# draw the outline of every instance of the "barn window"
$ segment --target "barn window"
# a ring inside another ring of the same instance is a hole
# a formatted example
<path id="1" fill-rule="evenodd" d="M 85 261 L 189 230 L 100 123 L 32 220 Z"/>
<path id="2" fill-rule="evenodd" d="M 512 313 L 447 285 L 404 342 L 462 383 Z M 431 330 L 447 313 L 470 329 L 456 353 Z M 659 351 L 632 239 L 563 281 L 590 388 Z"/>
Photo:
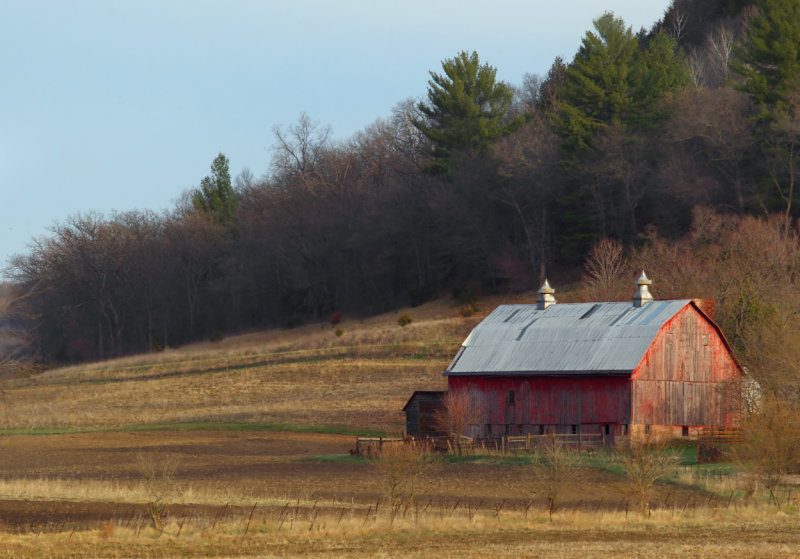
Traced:
<path id="1" fill-rule="evenodd" d="M 507 400 L 507 404 L 512 407 L 515 403 L 515 393 L 513 390 L 509 391 L 508 390 Z"/>
<path id="2" fill-rule="evenodd" d="M 572 425 L 571 428 L 571 433 L 573 434 L 577 434 L 578 430 L 578 426 L 576 425 Z"/>
<path id="3" fill-rule="evenodd" d="M 682 427 L 682 437 L 688 437 L 689 435 L 689 427 L 685 425 L 683 426 Z"/>
<path id="4" fill-rule="evenodd" d="M 608 424 L 607 423 L 604 427 L 604 432 L 605 436 L 609 436 L 610 432 L 610 425 Z"/>
<path id="5" fill-rule="evenodd" d="M 702 338 L 704 347 L 705 346 L 708 346 L 709 342 L 709 335 L 707 334 L 703 334 Z"/>
<path id="6" fill-rule="evenodd" d="M 673 336 L 672 332 L 668 332 L 666 335 L 666 344 L 668 345 L 672 345 L 673 341 Z"/>
<path id="7" fill-rule="evenodd" d="M 651 433 L 651 425 L 649 424 L 645 424 L 644 429 L 646 435 L 652 434 Z"/>
<path id="8" fill-rule="evenodd" d="M 544 425 L 541 425 L 541 423 L 538 427 L 538 434 L 540 435 L 544 435 L 545 432 Z"/>

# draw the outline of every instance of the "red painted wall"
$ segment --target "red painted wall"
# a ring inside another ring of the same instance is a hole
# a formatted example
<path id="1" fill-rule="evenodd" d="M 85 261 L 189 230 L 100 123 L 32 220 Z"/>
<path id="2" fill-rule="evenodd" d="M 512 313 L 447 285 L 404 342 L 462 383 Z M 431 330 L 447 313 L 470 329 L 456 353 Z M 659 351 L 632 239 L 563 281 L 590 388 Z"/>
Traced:
<path id="1" fill-rule="evenodd" d="M 628 377 L 531 377 L 519 376 L 503 377 L 481 376 L 449 376 L 450 391 L 470 390 L 482 411 L 482 427 L 477 434 L 486 435 L 486 425 L 493 425 L 493 434 L 538 434 L 539 426 L 605 425 L 630 424 L 630 383 Z M 583 432 L 591 432 L 596 428 L 582 428 Z"/>
<path id="2" fill-rule="evenodd" d="M 740 386 L 742 378 L 741 370 L 718 329 L 692 305 L 688 305 L 663 326 L 632 375 L 632 423 L 657 425 L 716 426 L 730 426 L 740 424 L 741 408 Z"/>

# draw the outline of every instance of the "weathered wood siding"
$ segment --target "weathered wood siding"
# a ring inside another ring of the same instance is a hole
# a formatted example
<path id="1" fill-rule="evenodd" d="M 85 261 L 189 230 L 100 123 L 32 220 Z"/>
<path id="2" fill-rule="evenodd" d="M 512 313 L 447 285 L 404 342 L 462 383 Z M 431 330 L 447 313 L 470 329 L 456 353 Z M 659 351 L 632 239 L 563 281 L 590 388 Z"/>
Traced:
<path id="1" fill-rule="evenodd" d="M 428 436 L 435 437 L 441 434 L 437 428 L 435 420 L 436 411 L 442 407 L 442 399 L 445 393 L 440 391 L 417 391 L 412 396 L 404 409 L 406 416 L 406 433 L 411 436 L 422 437 Z"/>
<path id="2" fill-rule="evenodd" d="M 688 305 L 664 325 L 645 354 L 639 366 L 632 374 L 632 424 L 696 426 L 730 426 L 740 424 L 741 398 L 737 391 L 741 378 L 740 369 L 717 328 L 692 305 Z"/>
<path id="3" fill-rule="evenodd" d="M 630 421 L 630 383 L 627 377 L 612 376 L 572 377 L 534 376 L 449 376 L 449 386 L 452 391 L 469 390 L 476 400 L 482 412 L 483 424 L 476 434 L 486 435 L 513 434 L 511 435 L 545 432 L 568 432 L 573 425 L 586 432 L 599 431 L 601 425 L 627 425 Z M 595 425 L 591 430 L 580 426 Z"/>

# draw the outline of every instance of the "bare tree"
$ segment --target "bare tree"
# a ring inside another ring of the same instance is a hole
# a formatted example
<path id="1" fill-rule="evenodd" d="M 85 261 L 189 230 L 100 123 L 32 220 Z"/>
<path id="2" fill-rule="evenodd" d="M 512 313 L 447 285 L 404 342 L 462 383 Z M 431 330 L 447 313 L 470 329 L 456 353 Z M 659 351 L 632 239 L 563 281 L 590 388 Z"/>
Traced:
<path id="1" fill-rule="evenodd" d="M 746 470 L 758 477 L 769 493 L 770 499 L 777 506 L 781 505 L 777 490 L 788 474 L 800 472 L 800 406 L 797 402 L 782 398 L 771 396 L 763 402 L 759 411 L 748 418 L 744 425 L 744 436 L 743 443 L 737 446 L 734 452 L 737 458 Z"/>
<path id="2" fill-rule="evenodd" d="M 0 284 L 0 377 L 12 371 L 29 360 L 32 353 L 33 335 L 28 322 L 34 316 L 34 312 L 26 306 L 27 299 L 35 297 L 38 290 L 37 286 L 30 287 L 25 289 L 9 284 Z"/>
<path id="3" fill-rule="evenodd" d="M 375 468 L 384 475 L 387 483 L 388 495 L 393 519 L 399 514 L 406 515 L 412 506 L 418 490 L 419 479 L 425 474 L 432 465 L 431 457 L 424 452 L 424 448 L 407 442 L 383 443 L 377 458 L 372 463 Z"/>
<path id="4" fill-rule="evenodd" d="M 667 24 L 667 34 L 678 44 L 680 44 L 685 35 L 685 32 L 688 21 L 688 15 L 676 6 L 671 15 L 670 20 Z"/>
<path id="5" fill-rule="evenodd" d="M 330 140 L 331 130 L 329 126 L 322 126 L 318 123 L 311 120 L 307 114 L 302 113 L 296 124 L 290 125 L 286 131 L 277 125 L 272 129 L 276 141 L 272 163 L 273 173 L 273 180 L 277 183 L 283 183 L 288 180 L 297 179 L 304 182 L 307 176 L 314 171 L 323 156 L 330 147 Z"/>
<path id="6" fill-rule="evenodd" d="M 585 271 L 584 282 L 586 286 L 586 298 L 591 301 L 612 301 L 624 297 L 629 297 L 632 292 L 632 284 L 622 280 L 627 271 L 627 266 L 622 245 L 618 240 L 603 238 L 595 243 L 590 252 L 584 265 Z"/>
<path id="7" fill-rule="evenodd" d="M 706 63 L 706 59 L 705 52 L 701 50 L 692 48 L 687 55 L 687 59 L 691 73 L 694 87 L 698 89 L 706 85 L 707 80 Z"/>
<path id="8" fill-rule="evenodd" d="M 536 455 L 532 459 L 531 464 L 537 487 L 547 496 L 547 508 L 550 519 L 559 506 L 560 498 L 565 488 L 571 484 L 579 484 L 583 478 L 582 471 L 580 467 L 580 453 L 568 447 L 553 436 L 545 441 L 541 446 L 537 447 Z"/>
<path id="9" fill-rule="evenodd" d="M 468 390 L 458 390 L 456 391 L 448 391 L 443 398 L 441 407 L 434 413 L 434 423 L 440 431 L 447 433 L 456 447 L 458 455 L 462 454 L 461 438 L 470 426 L 481 423 L 482 410 L 476 399 Z"/>
<path id="10" fill-rule="evenodd" d="M 721 76 L 721 85 L 727 81 L 729 73 L 729 64 L 735 39 L 733 29 L 727 24 L 723 22 L 708 35 L 707 42 L 710 54 L 716 63 L 717 71 Z"/>
<path id="11" fill-rule="evenodd" d="M 159 533 L 163 533 L 167 512 L 167 507 L 169 499 L 174 497 L 179 493 L 175 478 L 180 464 L 179 457 L 171 455 L 156 456 L 139 452 L 136 457 L 136 465 L 150 499 L 147 505 L 147 510 L 154 527 Z"/>
<path id="12" fill-rule="evenodd" d="M 651 434 L 646 434 L 641 436 L 631 436 L 621 444 L 617 446 L 616 453 L 617 462 L 623 467 L 627 478 L 629 490 L 636 500 L 639 510 L 649 517 L 653 488 L 657 480 L 668 472 L 674 463 L 673 455 L 669 453 L 666 439 L 659 438 Z"/>

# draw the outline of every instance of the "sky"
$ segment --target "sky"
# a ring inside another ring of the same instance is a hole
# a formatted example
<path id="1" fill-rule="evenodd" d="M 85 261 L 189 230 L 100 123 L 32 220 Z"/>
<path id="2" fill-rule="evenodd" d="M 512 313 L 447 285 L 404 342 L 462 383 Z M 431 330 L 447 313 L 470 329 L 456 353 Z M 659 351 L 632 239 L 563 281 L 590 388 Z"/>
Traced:
<path id="1" fill-rule="evenodd" d="M 258 178 L 268 170 L 274 143 L 273 128 L 293 125 L 302 113 L 332 129 L 334 139 L 344 140 L 379 119 L 389 117 L 394 106 L 409 98 L 424 99 L 430 71 L 440 71 L 442 61 L 464 51 L 477 51 L 481 60 L 497 68 L 497 78 L 518 86 L 526 73 L 545 75 L 557 55 L 570 62 L 594 19 L 609 10 L 637 31 L 662 18 L 670 0 L 494 0 L 181 0 L 4 0 L 0 37 L 0 63 L 4 84 L 0 89 L 0 270 L 13 254 L 26 254 L 32 240 L 49 234 L 49 228 L 78 213 L 138 210 L 171 210 L 183 192 L 197 186 L 220 151 L 228 157 L 233 177 L 246 167 Z"/>

